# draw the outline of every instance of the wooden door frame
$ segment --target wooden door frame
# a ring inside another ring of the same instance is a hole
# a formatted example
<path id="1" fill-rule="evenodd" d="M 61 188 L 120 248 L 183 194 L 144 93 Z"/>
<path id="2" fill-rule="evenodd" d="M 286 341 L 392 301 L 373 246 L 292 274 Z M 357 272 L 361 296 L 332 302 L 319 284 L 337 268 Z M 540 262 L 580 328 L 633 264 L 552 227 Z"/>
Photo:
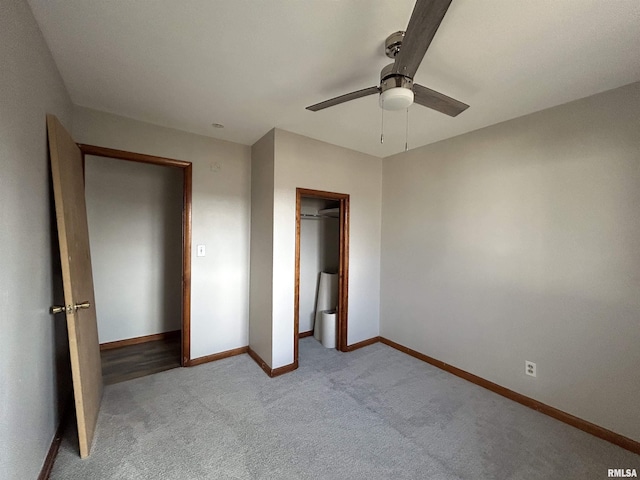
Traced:
<path id="1" fill-rule="evenodd" d="M 296 188 L 296 217 L 295 250 L 294 325 L 294 365 L 298 363 L 299 323 L 300 269 L 301 202 L 303 197 L 339 201 L 339 266 L 338 273 L 339 277 L 338 300 L 337 350 L 344 352 L 349 351 L 347 342 L 348 324 L 348 284 L 349 262 L 349 241 L 350 195 L 338 193 L 302 188 Z"/>
<path id="2" fill-rule="evenodd" d="M 191 253 L 192 231 L 192 163 L 185 161 L 143 154 L 84 144 L 77 144 L 81 151 L 84 165 L 85 156 L 89 155 L 149 164 L 167 167 L 180 168 L 183 172 L 182 245 L 183 254 L 182 259 L 182 327 L 181 358 L 181 367 L 190 366 L 191 358 L 190 328 L 191 324 Z"/>

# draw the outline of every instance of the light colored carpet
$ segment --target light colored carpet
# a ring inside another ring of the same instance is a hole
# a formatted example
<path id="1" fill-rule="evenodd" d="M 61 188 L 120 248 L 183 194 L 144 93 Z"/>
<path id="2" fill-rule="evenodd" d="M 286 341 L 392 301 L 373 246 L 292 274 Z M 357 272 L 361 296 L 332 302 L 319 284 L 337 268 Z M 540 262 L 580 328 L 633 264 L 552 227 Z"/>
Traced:
<path id="1" fill-rule="evenodd" d="M 51 479 L 408 479 L 605 479 L 609 468 L 640 468 L 640 457 L 442 371 L 380 343 L 347 354 L 325 349 L 311 337 L 300 341 L 300 369 L 270 380 L 246 354 L 189 369 L 176 369 L 106 387 L 91 457 L 82 461 L 77 454 L 77 434 L 73 428 L 68 428 L 52 473 Z"/>

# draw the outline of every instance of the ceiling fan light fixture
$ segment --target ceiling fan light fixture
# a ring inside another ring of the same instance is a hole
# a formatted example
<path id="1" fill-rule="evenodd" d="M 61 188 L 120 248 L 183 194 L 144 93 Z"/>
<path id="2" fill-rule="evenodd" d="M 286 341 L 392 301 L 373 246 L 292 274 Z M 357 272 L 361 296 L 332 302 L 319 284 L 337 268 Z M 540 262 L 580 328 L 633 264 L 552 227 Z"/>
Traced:
<path id="1" fill-rule="evenodd" d="M 386 110 L 400 110 L 408 108 L 414 101 L 414 94 L 411 89 L 404 87 L 393 87 L 385 90 L 381 93 L 379 99 L 380 107 Z"/>
<path id="2" fill-rule="evenodd" d="M 385 54 L 394 61 L 381 69 L 379 86 L 373 86 L 355 91 L 306 107 L 310 111 L 317 111 L 370 95 L 379 94 L 379 105 L 383 110 L 399 110 L 406 109 L 414 103 L 454 117 L 467 109 L 469 105 L 421 85 L 413 83 L 413 79 L 450 5 L 453 0 L 416 0 L 415 5 L 406 30 L 393 33 L 385 41 Z"/>

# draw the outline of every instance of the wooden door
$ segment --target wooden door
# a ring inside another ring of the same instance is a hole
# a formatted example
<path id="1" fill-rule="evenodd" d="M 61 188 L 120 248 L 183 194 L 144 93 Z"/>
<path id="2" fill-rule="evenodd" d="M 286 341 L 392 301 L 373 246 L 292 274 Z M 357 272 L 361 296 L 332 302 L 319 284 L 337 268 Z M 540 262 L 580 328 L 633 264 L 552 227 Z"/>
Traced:
<path id="1" fill-rule="evenodd" d="M 80 453 L 83 459 L 89 455 L 101 401 L 103 384 L 95 306 L 83 176 L 82 155 L 79 148 L 54 115 L 47 115 L 48 135 L 61 261 L 65 304 L 64 311 L 66 315 Z"/>

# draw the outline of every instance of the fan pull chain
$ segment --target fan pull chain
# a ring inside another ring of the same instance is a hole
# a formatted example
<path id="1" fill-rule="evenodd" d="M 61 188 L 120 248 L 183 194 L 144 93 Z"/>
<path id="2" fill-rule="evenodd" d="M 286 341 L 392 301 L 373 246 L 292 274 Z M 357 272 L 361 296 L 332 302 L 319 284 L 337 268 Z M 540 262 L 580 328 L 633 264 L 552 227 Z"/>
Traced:
<path id="1" fill-rule="evenodd" d="M 409 120 L 409 108 L 407 108 L 406 111 L 406 122 L 405 141 L 405 152 L 408 151 L 408 140 Z"/>
<path id="2" fill-rule="evenodd" d="M 381 108 L 381 130 L 380 143 L 383 144 L 384 142 L 384 108 Z"/>

